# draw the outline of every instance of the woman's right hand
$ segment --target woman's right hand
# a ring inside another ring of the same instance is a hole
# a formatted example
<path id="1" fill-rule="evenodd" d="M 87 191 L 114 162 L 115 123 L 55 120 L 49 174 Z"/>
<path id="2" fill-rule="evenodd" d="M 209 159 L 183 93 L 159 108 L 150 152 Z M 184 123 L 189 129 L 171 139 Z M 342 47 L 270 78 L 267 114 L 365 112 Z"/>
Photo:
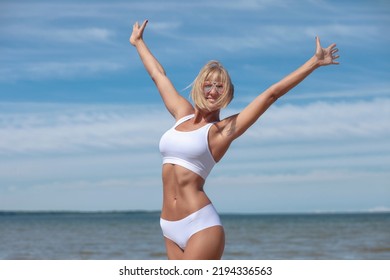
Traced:
<path id="1" fill-rule="evenodd" d="M 338 64 L 340 63 L 335 60 L 339 58 L 338 52 L 338 49 L 336 48 L 336 44 L 332 44 L 326 48 L 322 48 L 321 46 L 319 37 L 317 35 L 316 40 L 316 50 L 315 57 L 317 58 L 318 64 L 319 66 L 323 66 L 333 64 Z"/>
<path id="2" fill-rule="evenodd" d="M 133 31 L 130 37 L 129 41 L 134 47 L 137 43 L 137 42 L 143 39 L 143 33 L 146 26 L 148 22 L 146 19 L 140 27 L 138 22 L 136 22 L 133 26 Z"/>

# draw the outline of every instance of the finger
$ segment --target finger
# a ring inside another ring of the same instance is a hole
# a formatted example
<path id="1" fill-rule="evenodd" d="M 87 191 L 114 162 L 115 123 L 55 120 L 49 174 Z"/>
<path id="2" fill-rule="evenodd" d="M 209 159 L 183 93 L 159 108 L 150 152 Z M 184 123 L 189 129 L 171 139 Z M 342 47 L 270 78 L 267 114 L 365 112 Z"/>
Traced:
<path id="1" fill-rule="evenodd" d="M 317 35 L 316 37 L 316 46 L 317 48 L 321 48 L 320 39 Z"/>
<path id="2" fill-rule="evenodd" d="M 341 56 L 337 55 L 335 56 L 333 56 L 332 59 L 332 64 L 339 64 L 339 62 L 335 60 L 337 59 Z"/>
<path id="3" fill-rule="evenodd" d="M 330 45 L 330 47 L 329 45 L 327 49 L 331 50 L 335 48 L 336 46 L 336 44 L 334 43 Z"/>
<path id="4" fill-rule="evenodd" d="M 142 31 L 146 26 L 148 22 L 148 20 L 145 20 L 141 26 L 142 27 L 140 27 Z"/>

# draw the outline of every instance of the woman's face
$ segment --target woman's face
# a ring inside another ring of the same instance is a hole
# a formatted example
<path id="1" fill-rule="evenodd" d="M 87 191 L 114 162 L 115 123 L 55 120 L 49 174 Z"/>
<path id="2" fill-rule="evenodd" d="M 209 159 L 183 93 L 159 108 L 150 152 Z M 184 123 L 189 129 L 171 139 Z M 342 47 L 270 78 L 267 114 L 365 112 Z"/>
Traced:
<path id="1" fill-rule="evenodd" d="M 212 110 L 216 110 L 221 108 L 217 108 L 217 104 L 216 103 L 220 96 L 224 94 L 225 91 L 224 86 L 221 80 L 217 75 L 214 75 L 205 80 L 203 84 L 203 92 L 207 101 L 208 107 Z"/>

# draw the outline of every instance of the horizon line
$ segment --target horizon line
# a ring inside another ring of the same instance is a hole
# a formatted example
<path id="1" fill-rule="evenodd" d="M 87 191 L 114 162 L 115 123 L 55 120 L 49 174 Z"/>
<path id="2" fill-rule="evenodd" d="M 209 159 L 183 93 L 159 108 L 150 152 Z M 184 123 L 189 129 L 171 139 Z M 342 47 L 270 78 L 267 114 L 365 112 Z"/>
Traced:
<path id="1" fill-rule="evenodd" d="M 303 211 L 281 212 L 226 212 L 222 211 L 218 213 L 221 215 L 308 215 L 337 214 L 390 214 L 390 208 L 384 208 L 382 209 L 354 210 L 338 210 L 316 211 Z M 3 214 L 103 214 L 126 213 L 158 213 L 162 210 L 142 210 L 138 209 L 136 210 L 0 210 L 0 215 Z"/>

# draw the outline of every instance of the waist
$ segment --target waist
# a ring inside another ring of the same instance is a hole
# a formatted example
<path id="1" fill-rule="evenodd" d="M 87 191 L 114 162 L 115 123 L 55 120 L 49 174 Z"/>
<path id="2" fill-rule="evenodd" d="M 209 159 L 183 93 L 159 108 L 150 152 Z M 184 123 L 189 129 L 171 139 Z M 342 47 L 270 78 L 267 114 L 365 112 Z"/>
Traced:
<path id="1" fill-rule="evenodd" d="M 167 205 L 163 206 L 160 217 L 162 220 L 171 221 L 177 221 L 182 220 L 190 216 L 209 205 L 212 205 L 212 202 L 210 200 L 206 200 L 199 204 L 190 205 L 182 204 L 184 205 L 171 206 Z"/>
<path id="2" fill-rule="evenodd" d="M 198 210 L 211 202 L 207 196 L 203 189 L 204 181 L 201 177 L 188 170 L 183 167 L 169 164 L 165 164 L 163 167 L 163 204 L 161 216 L 165 219 L 170 220 L 178 220 Z"/>

